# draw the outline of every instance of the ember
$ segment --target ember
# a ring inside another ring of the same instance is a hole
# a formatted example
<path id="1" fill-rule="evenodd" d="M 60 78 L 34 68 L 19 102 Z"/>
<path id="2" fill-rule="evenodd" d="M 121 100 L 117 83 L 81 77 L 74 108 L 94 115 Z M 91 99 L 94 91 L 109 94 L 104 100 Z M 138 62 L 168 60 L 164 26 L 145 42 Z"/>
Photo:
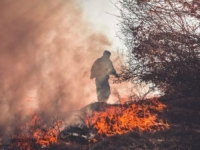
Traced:
<path id="1" fill-rule="evenodd" d="M 95 129 L 96 129 L 97 133 L 101 135 L 111 136 L 117 134 L 122 134 L 135 130 L 133 129 L 137 129 L 140 131 L 145 131 L 160 130 L 169 128 L 169 125 L 161 119 L 158 119 L 156 113 L 163 111 L 163 109 L 167 107 L 166 106 L 160 102 L 155 98 L 153 99 L 140 102 L 126 104 L 120 105 L 107 105 L 107 106 L 104 111 L 94 112 L 90 115 L 85 118 L 85 123 L 86 121 L 87 126 L 91 126 Z"/>

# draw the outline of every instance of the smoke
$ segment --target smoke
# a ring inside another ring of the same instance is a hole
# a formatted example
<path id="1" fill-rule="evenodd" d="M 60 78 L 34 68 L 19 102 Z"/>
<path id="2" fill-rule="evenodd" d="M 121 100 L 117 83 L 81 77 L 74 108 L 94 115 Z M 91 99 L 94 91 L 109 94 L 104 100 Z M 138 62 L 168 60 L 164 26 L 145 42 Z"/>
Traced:
<path id="1" fill-rule="evenodd" d="M 96 58 L 100 57 L 105 49 L 109 48 L 111 44 L 105 35 L 97 33 L 87 21 L 82 18 L 82 11 L 78 5 L 74 0 L 36 0 L 32 1 L 28 0 L 0 0 L 0 16 L 1 20 L 0 25 L 0 93 L 1 98 L 0 103 L 0 136 L 11 130 L 18 125 L 26 120 L 27 116 L 34 112 L 38 112 L 48 114 L 47 120 L 60 113 L 69 111 L 74 109 L 78 109 L 88 103 L 96 99 L 94 83 L 89 79 L 91 66 Z"/>

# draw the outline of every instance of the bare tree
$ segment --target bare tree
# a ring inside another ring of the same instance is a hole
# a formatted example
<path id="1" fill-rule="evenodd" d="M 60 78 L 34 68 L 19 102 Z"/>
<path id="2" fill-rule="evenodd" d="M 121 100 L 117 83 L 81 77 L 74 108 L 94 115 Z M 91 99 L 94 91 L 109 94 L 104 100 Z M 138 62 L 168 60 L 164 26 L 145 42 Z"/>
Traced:
<path id="1" fill-rule="evenodd" d="M 134 80 L 140 80 L 155 85 L 163 90 L 167 93 L 177 93 L 183 95 L 200 95 L 200 1 L 196 0 L 119 0 L 120 5 L 121 19 L 120 29 L 121 33 L 121 39 L 124 41 L 128 51 L 128 58 L 126 64 L 122 67 L 121 74 L 121 81 Z"/>

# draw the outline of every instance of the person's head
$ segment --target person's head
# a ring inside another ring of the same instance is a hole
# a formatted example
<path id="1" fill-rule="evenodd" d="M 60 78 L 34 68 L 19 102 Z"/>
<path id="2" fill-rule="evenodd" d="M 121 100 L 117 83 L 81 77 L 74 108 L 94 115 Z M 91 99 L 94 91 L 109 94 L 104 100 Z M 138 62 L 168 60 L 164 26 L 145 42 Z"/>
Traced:
<path id="1" fill-rule="evenodd" d="M 110 58 L 111 52 L 110 52 L 107 50 L 106 49 L 103 53 L 103 57 L 108 58 Z"/>

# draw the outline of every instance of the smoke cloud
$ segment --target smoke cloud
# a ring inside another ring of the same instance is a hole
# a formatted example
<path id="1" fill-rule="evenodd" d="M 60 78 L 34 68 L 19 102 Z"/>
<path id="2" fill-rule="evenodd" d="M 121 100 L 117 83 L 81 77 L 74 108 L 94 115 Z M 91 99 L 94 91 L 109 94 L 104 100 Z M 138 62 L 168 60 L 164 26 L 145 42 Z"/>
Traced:
<path id="1" fill-rule="evenodd" d="M 100 33 L 97 33 L 87 21 L 82 18 L 82 11 L 75 0 L 19 0 L 15 1 L 11 0 L 1 0 L 0 3 L 0 51 L 0 94 L 1 98 L 0 103 L 0 136 L 4 135 L 6 131 L 10 131 L 15 127 L 26 120 L 27 116 L 34 112 L 48 114 L 50 119 L 61 112 L 66 112 L 74 109 L 78 109 L 88 103 L 96 100 L 95 86 L 93 82 L 89 79 L 90 75 L 90 69 L 95 59 L 101 56 L 103 51 L 112 45 L 106 36 Z"/>

